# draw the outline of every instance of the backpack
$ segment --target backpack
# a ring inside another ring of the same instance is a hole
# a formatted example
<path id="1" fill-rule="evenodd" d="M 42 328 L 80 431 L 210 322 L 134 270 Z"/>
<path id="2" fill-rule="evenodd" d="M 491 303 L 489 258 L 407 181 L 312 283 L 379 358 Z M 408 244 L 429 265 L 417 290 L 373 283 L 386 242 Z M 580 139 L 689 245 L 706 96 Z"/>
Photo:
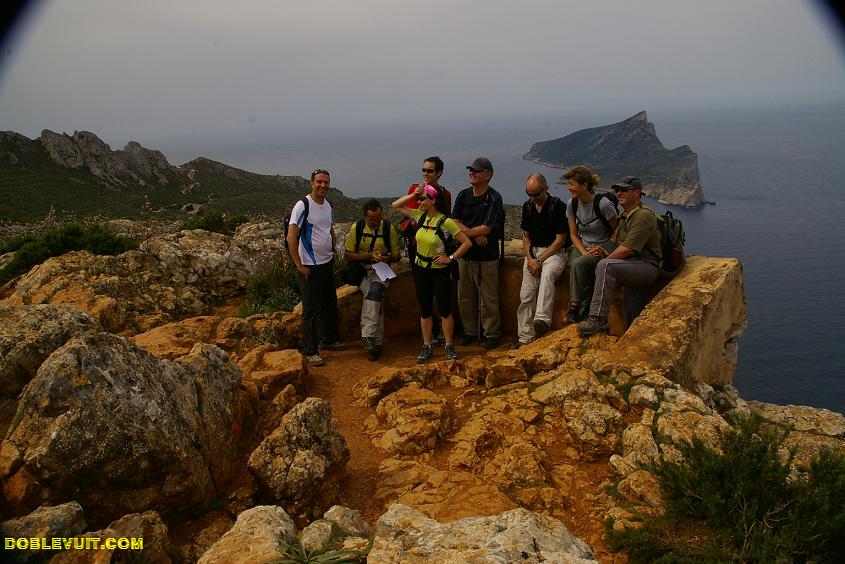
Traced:
<path id="1" fill-rule="evenodd" d="M 283 223 L 283 235 L 285 247 L 288 253 L 291 254 L 291 250 L 289 246 L 287 238 L 293 209 L 292 209 L 284 216 Z M 307 197 L 303 197 L 300 201 L 304 204 L 304 214 L 303 221 L 307 221 L 310 209 L 309 201 Z M 300 238 L 302 238 L 304 229 L 300 229 Z"/>
<path id="2" fill-rule="evenodd" d="M 362 261 L 354 261 L 350 262 L 346 262 L 340 273 L 341 280 L 345 283 L 354 286 L 359 286 L 366 275 L 366 267 Z M 362 218 L 355 223 L 356 237 L 354 252 L 358 253 L 364 234 L 365 223 Z M 385 247 L 388 254 L 392 253 L 390 238 L 390 231 L 391 225 L 387 220 L 383 220 L 383 232 L 380 234 L 384 241 Z M 372 236 L 370 241 L 369 252 L 373 251 L 377 238 L 376 236 Z"/>
<path id="3" fill-rule="evenodd" d="M 404 245 L 408 252 L 409 261 L 413 266 L 416 253 L 416 242 L 415 237 L 418 225 L 409 218 L 404 218 L 401 223 L 400 237 L 404 240 Z M 437 185 L 435 187 L 438 192 L 436 200 L 437 204 L 437 209 L 447 217 L 451 217 L 451 211 L 446 204 L 446 195 L 444 187 Z"/>
<path id="4" fill-rule="evenodd" d="M 657 216 L 658 223 L 657 224 L 661 234 L 662 257 L 659 267 L 660 269 L 659 276 L 663 278 L 672 278 L 683 268 L 686 263 L 684 247 L 685 241 L 685 232 L 681 220 L 674 218 L 672 212 L 667 210 L 663 215 Z"/>
<path id="5" fill-rule="evenodd" d="M 602 198 L 606 198 L 612 202 L 618 214 L 619 206 L 618 198 L 614 192 L 600 192 L 595 194 L 593 201 L 593 208 L 595 216 L 602 222 L 610 235 L 612 235 L 614 231 L 609 221 L 601 212 L 600 202 Z M 578 198 L 572 198 L 573 208 L 573 214 L 577 218 L 577 211 L 579 203 Z"/>
<path id="6" fill-rule="evenodd" d="M 567 249 L 572 246 L 572 242 L 571 237 L 568 226 L 567 224 L 565 227 L 565 240 L 563 248 Z M 523 208 L 522 210 L 523 216 L 527 216 L 530 212 L 530 208 L 531 202 L 527 201 L 523 203 Z M 551 208 L 555 206 L 560 199 L 558 197 L 549 195 L 550 200 L 548 204 L 550 206 L 549 209 L 551 212 Z"/>
<path id="7" fill-rule="evenodd" d="M 433 227 L 429 224 L 418 224 L 418 229 L 434 229 L 436 234 L 440 238 L 444 245 L 444 254 L 449 255 L 453 254 L 459 247 L 456 240 L 451 234 L 447 235 L 443 228 L 443 224 L 449 218 L 444 214 Z M 459 279 L 458 261 L 452 261 L 448 266 L 452 279 L 456 280 Z M 427 268 L 430 268 L 434 258 L 424 257 L 417 255 L 417 258 L 428 264 Z"/>

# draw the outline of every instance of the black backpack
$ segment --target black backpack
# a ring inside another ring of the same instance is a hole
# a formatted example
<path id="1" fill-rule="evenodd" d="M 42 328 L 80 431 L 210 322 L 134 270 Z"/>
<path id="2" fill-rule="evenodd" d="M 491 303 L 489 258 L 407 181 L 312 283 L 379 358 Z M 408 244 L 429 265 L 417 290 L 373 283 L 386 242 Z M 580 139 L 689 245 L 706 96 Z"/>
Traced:
<path id="1" fill-rule="evenodd" d="M 595 194 L 593 201 L 593 208 L 595 216 L 603 223 L 610 235 L 612 235 L 614 231 L 609 221 L 601 212 L 600 203 L 602 198 L 606 198 L 613 203 L 618 215 L 619 205 L 618 197 L 612 192 L 600 192 Z M 577 211 L 579 203 L 578 198 L 572 198 L 573 208 L 573 215 L 577 218 Z"/>
<path id="2" fill-rule="evenodd" d="M 684 247 L 685 241 L 685 232 L 681 220 L 674 218 L 672 212 L 667 210 L 663 215 L 657 216 L 657 225 L 661 235 L 661 246 L 663 255 L 660 264 L 660 277 L 665 278 L 672 278 L 680 272 L 686 263 Z"/>
<path id="3" fill-rule="evenodd" d="M 340 273 L 341 280 L 345 283 L 354 286 L 359 286 L 366 275 L 366 267 L 362 261 L 347 261 Z M 364 234 L 365 223 L 362 218 L 355 223 L 356 237 L 354 252 L 358 253 Z M 392 252 L 390 239 L 390 224 L 387 220 L 383 220 L 383 232 L 380 234 L 384 241 L 386 250 L 389 255 Z M 366 234 L 371 237 L 369 248 L 369 252 L 372 252 L 378 237 Z"/>
<path id="4" fill-rule="evenodd" d="M 571 237 L 568 226 L 567 224 L 565 227 L 565 236 L 564 249 L 567 249 L 572 246 L 572 242 Z M 530 213 L 530 208 L 531 202 L 527 201 L 523 203 L 523 207 L 522 212 L 525 217 Z M 558 197 L 549 195 L 550 200 L 548 204 L 550 206 L 549 208 L 550 212 L 553 206 L 554 207 L 560 199 Z"/>
<path id="5" fill-rule="evenodd" d="M 391 224 L 386 220 L 382 220 L 383 228 L 383 232 L 381 233 L 387 254 L 391 254 L 392 250 L 390 238 L 390 232 Z M 361 242 L 364 236 L 365 222 L 362 218 L 356 221 L 356 240 L 354 250 L 357 254 L 359 250 Z M 377 236 L 366 235 L 372 237 L 370 245 L 369 252 L 373 251 Z"/>

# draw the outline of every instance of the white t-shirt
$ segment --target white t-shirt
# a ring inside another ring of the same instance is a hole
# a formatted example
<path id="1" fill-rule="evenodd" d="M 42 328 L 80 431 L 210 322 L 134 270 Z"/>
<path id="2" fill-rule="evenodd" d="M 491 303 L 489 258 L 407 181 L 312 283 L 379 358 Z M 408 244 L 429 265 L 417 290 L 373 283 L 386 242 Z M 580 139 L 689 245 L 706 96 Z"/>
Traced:
<path id="1" fill-rule="evenodd" d="M 308 194 L 309 210 L 307 221 L 304 217 L 305 208 L 302 200 L 297 201 L 293 208 L 291 215 L 291 223 L 295 223 L 300 229 L 300 235 L 298 248 L 301 261 L 303 265 L 310 266 L 322 265 L 331 261 L 334 255 L 331 232 L 333 221 L 333 212 L 331 204 L 325 199 L 323 205 L 317 204 Z"/>

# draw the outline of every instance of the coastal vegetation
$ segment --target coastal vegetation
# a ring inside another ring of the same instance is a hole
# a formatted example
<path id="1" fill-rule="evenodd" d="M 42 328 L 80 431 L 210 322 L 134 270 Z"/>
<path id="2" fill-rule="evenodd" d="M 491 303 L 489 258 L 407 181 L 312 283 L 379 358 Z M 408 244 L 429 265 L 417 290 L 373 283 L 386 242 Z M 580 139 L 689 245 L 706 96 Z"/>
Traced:
<path id="1" fill-rule="evenodd" d="M 100 225 L 89 225 L 69 224 L 39 235 L 27 234 L 13 238 L 0 245 L 0 254 L 14 252 L 12 258 L 0 271 L 0 286 L 51 257 L 58 256 L 71 251 L 86 250 L 99 255 L 116 255 L 137 247 L 137 242 L 127 237 L 116 234 L 109 229 Z"/>
<path id="2" fill-rule="evenodd" d="M 740 561 L 745 562 L 828 562 L 845 553 L 845 539 L 841 536 L 845 528 L 845 455 L 838 451 L 822 450 L 800 474 L 794 467 L 795 450 L 786 448 L 788 432 L 765 426 L 759 417 L 734 420 L 734 427 L 723 435 L 722 452 L 707 446 L 696 437 L 691 444 L 680 444 L 683 462 L 665 462 L 650 469 L 657 479 L 667 507 L 666 515 L 642 515 L 642 527 L 614 531 L 610 522 L 608 534 L 615 549 L 627 551 L 632 562 Z"/>

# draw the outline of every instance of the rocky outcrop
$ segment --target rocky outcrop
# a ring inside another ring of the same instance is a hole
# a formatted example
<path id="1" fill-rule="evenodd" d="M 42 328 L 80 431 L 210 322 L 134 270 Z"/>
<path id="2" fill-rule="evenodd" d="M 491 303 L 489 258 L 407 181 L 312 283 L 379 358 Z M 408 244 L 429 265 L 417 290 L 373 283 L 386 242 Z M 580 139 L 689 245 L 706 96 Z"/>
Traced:
<path id="1" fill-rule="evenodd" d="M 87 527 L 82 507 L 74 501 L 55 506 L 41 506 L 28 515 L 18 518 L 5 521 L 0 525 L 0 529 L 4 538 L 25 539 L 47 539 L 51 543 L 53 537 L 64 538 L 72 537 L 82 532 Z M 10 557 L 12 562 L 25 562 L 43 556 L 45 551 L 39 550 L 25 549 L 9 550 L 6 546 L 6 555 Z"/>
<path id="2" fill-rule="evenodd" d="M 209 548 L 207 552 L 199 559 L 198 564 L 250 564 L 275 561 L 281 557 L 281 551 L 287 546 L 297 542 L 297 530 L 292 520 L 282 508 L 277 506 L 257 506 L 239 514 L 235 525 Z"/>
<path id="3" fill-rule="evenodd" d="M 687 144 L 668 151 L 658 139 L 653 123 L 648 122 L 646 112 L 642 111 L 624 121 L 610 125 L 581 130 L 554 140 L 535 143 L 522 158 L 557 168 L 567 168 L 577 165 L 587 165 L 606 182 L 605 189 L 625 175 L 638 176 L 643 181 L 644 194 L 663 203 L 684 206 L 695 206 L 704 202 L 703 198 L 696 155 Z M 565 180 L 561 178 L 558 182 L 564 184 Z"/>
<path id="4" fill-rule="evenodd" d="M 39 139 L 51 160 L 62 167 L 72 169 L 87 169 L 95 177 L 109 185 L 122 187 L 132 184 L 144 186 L 148 183 L 155 183 L 163 186 L 169 184 L 169 178 L 181 178 L 185 175 L 179 168 L 171 165 L 160 151 L 147 149 L 134 141 L 129 142 L 122 151 L 114 151 L 94 133 L 83 131 L 77 131 L 72 135 L 60 134 L 44 129 Z"/>
<path id="5" fill-rule="evenodd" d="M 375 415 L 368 420 L 368 425 L 373 428 L 372 434 L 376 437 L 373 442 L 378 447 L 391 453 L 400 454 L 417 454 L 433 450 L 439 438 L 445 437 L 449 424 L 446 400 L 417 385 L 410 385 L 382 399 L 377 408 Z M 378 430 L 379 426 L 386 426 L 387 430 Z"/>
<path id="6" fill-rule="evenodd" d="M 18 395 L 25 385 L 34 377 L 39 366 L 52 352 L 64 344 L 72 337 L 86 332 L 100 330 L 100 326 L 90 315 L 72 307 L 42 304 L 15 308 L 7 306 L 0 306 L 0 391 L 0 421 L 6 421 L 13 415 L 16 408 Z"/>
<path id="7" fill-rule="evenodd" d="M 340 475 L 349 459 L 349 451 L 345 439 L 336 429 L 331 420 L 331 406 L 324 399 L 308 398 L 283 416 L 280 427 L 269 435 L 249 457 L 248 467 L 268 496 L 279 502 L 291 513 L 296 515 L 305 510 L 321 511 L 333 503 L 338 491 Z"/>
<path id="8" fill-rule="evenodd" d="M 203 507 L 224 487 L 230 475 L 235 454 L 238 395 L 241 374 L 221 350 L 211 345 L 198 344 L 191 353 L 174 361 L 159 360 L 127 340 L 107 333 L 89 333 L 72 339 L 48 357 L 22 393 L 15 419 L 3 444 L 0 470 L 5 498 L 18 513 L 39 504 L 77 500 L 91 520 L 99 523 L 123 514 L 153 509 L 167 513 Z"/>
<path id="9" fill-rule="evenodd" d="M 472 517 L 448 523 L 440 523 L 409 507 L 395 503 L 378 521 L 375 539 L 367 561 L 374 564 L 410 561 L 421 562 L 554 562 L 597 562 L 591 548 L 579 539 L 571 535 L 566 527 L 556 519 L 519 508 L 491 517 Z"/>
<path id="10" fill-rule="evenodd" d="M 0 303 L 15 306 L 44 303 L 66 304 L 90 313 L 107 331 L 116 332 L 127 330 L 142 332 L 174 320 L 204 314 L 211 304 L 237 295 L 243 291 L 247 281 L 262 265 L 281 258 L 281 249 L 278 238 L 280 231 L 274 231 L 276 239 L 264 239 L 264 246 L 258 246 L 255 231 L 245 231 L 243 238 L 237 235 L 233 237 L 197 230 L 155 237 L 142 243 L 139 249 L 116 256 L 94 255 L 86 251 L 73 252 L 49 259 L 18 278 L 10 295 Z"/>

